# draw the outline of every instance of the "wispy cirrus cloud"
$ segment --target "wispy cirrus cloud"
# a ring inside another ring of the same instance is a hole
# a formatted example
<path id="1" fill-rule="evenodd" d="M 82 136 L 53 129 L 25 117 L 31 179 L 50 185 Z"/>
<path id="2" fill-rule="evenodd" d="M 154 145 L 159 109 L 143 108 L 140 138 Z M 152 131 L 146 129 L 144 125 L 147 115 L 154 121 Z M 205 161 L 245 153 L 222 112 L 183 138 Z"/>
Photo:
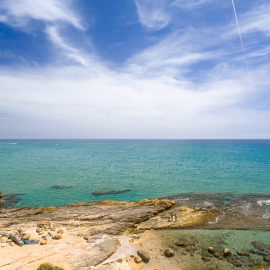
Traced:
<path id="1" fill-rule="evenodd" d="M 4 22 L 13 26 L 14 27 L 28 27 L 30 23 L 30 20 L 38 20 L 46 22 L 55 23 L 62 21 L 72 25 L 79 29 L 83 29 L 83 26 L 81 25 L 80 18 L 73 12 L 71 6 L 70 8 L 71 1 L 49 0 L 43 1 L 45 0 L 2 0 L 0 3 L 0 13 L 1 11 L 0 21 Z"/>
<path id="2" fill-rule="evenodd" d="M 197 8 L 203 5 L 204 4 L 211 3 L 215 1 L 213 0 L 187 0 L 189 1 L 185 0 L 178 0 L 174 1 L 171 5 L 171 6 L 180 7 L 178 8 L 188 9 Z"/>
<path id="3" fill-rule="evenodd" d="M 233 16 L 228 24 L 217 27 L 213 25 L 188 28 L 184 30 L 176 29 L 159 38 L 155 44 L 141 50 L 117 67 L 99 60 L 91 61 L 92 53 L 83 51 L 68 42 L 57 23 L 47 24 L 44 31 L 52 42 L 73 62 L 57 66 L 49 66 L 38 70 L 2 71 L 0 75 L 1 88 L 9 90 L 1 92 L 0 104 L 1 114 L 10 116 L 1 120 L 1 137 L 7 137 L 11 134 L 15 134 L 14 127 L 18 127 L 21 137 L 50 138 L 54 137 L 69 138 L 129 138 L 130 134 L 135 138 L 250 138 L 261 136 L 270 136 L 269 108 L 267 104 L 270 99 L 268 92 L 270 68 L 267 62 L 267 47 L 262 52 L 265 62 L 251 67 L 252 87 L 249 83 Z M 258 31 L 267 37 L 267 28 L 250 27 L 249 24 L 258 25 L 261 19 L 255 8 L 251 13 L 255 16 L 244 14 L 238 18 L 243 29 L 249 29 L 244 33 L 257 35 Z M 168 15 L 159 21 L 153 16 L 142 24 L 151 29 L 160 29 L 168 24 L 172 18 Z M 260 57 L 251 46 L 247 51 L 247 56 Z M 166 6 L 160 5 L 157 10 L 166 10 Z"/>
<path id="4" fill-rule="evenodd" d="M 171 19 L 171 15 L 169 9 L 169 0 L 161 0 L 157 1 L 147 0 L 135 0 L 136 5 L 140 23 L 146 27 L 153 30 L 159 30 L 165 27 L 169 24 Z"/>

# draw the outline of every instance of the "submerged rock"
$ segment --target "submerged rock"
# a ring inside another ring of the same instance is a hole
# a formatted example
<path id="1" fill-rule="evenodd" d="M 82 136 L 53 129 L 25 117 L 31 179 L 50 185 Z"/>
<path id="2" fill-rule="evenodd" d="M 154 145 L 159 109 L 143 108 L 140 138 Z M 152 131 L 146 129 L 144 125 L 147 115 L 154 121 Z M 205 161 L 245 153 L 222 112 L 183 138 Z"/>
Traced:
<path id="1" fill-rule="evenodd" d="M 267 245 L 263 243 L 261 243 L 257 241 L 253 241 L 252 244 L 254 247 L 261 251 L 265 251 L 269 249 L 270 247 L 270 246 Z"/>
<path id="2" fill-rule="evenodd" d="M 246 250 L 238 250 L 237 253 L 238 255 L 243 256 L 250 256 L 250 252 Z"/>
<path id="3" fill-rule="evenodd" d="M 119 194 L 131 191 L 130 189 L 124 190 L 111 190 L 107 189 L 109 190 L 103 190 L 92 192 L 92 195 L 96 196 L 109 195 Z"/>
<path id="4" fill-rule="evenodd" d="M 57 189 L 66 189 L 73 188 L 73 186 L 57 185 L 55 185 L 50 188 Z"/>

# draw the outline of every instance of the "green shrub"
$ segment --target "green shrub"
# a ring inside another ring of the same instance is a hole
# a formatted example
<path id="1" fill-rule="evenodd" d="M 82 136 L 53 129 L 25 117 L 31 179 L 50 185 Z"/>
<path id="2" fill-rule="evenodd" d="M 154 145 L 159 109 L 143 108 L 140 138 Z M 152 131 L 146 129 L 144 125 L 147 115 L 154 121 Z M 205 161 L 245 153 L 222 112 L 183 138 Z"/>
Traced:
<path id="1" fill-rule="evenodd" d="M 41 264 L 38 268 L 37 270 L 64 270 L 64 269 L 57 266 L 52 266 L 51 264 L 45 263 L 46 264 Z"/>

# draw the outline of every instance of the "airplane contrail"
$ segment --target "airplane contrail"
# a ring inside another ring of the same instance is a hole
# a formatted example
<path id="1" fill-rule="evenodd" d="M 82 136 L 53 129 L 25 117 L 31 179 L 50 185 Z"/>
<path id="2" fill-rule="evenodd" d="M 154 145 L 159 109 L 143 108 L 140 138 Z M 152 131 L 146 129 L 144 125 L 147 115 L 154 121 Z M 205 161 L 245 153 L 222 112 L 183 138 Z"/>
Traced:
<path id="1" fill-rule="evenodd" d="M 234 0 L 232 0 L 232 3 L 234 11 L 236 21 L 238 29 L 240 39 L 241 43 L 244 56 L 246 64 L 248 74 L 250 85 L 251 83 L 249 69 L 248 65 L 245 51 L 243 43 L 240 29 L 239 25 L 236 11 L 234 3 Z"/>

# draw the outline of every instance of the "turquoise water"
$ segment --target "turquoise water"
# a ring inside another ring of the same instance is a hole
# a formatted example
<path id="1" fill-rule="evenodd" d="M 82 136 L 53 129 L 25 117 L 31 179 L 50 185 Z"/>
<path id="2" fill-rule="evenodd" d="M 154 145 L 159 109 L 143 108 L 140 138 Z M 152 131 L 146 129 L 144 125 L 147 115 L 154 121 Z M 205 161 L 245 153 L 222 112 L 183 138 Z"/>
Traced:
<path id="1" fill-rule="evenodd" d="M 86 202 L 104 199 L 124 200 L 131 201 L 172 195 L 180 193 L 233 193 L 237 194 L 254 193 L 270 193 L 270 140 L 105 140 L 11 140 L 0 140 L 0 190 L 3 194 L 20 193 L 25 194 L 16 206 L 58 206 L 78 202 Z M 131 189 L 130 192 L 120 194 L 95 197 L 92 192 L 103 189 L 113 189 L 118 190 Z M 52 185 L 62 185 L 73 186 L 73 188 L 60 190 L 52 189 Z"/>

